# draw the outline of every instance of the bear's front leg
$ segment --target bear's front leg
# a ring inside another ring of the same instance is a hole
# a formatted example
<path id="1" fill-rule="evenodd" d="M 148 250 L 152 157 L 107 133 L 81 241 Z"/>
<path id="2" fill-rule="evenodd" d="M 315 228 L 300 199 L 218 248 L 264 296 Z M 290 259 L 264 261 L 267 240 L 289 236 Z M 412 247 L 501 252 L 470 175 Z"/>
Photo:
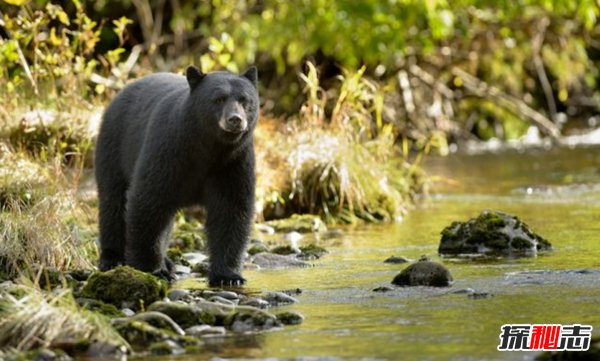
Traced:
<path id="1" fill-rule="evenodd" d="M 126 218 L 127 228 L 127 239 L 125 249 L 126 264 L 142 271 L 152 273 L 169 281 L 175 280 L 172 270 L 166 262 L 164 239 L 169 233 L 175 211 L 175 207 L 170 206 L 168 192 L 158 190 L 147 184 L 140 183 L 134 185 L 128 194 Z"/>
<path id="2" fill-rule="evenodd" d="M 206 225 L 210 257 L 209 280 L 209 286 L 219 286 L 228 285 L 232 286 L 243 285 L 246 281 L 241 275 L 242 262 L 243 254 L 249 238 L 254 215 L 254 171 L 252 166 L 242 166 L 226 170 L 210 178 L 207 182 L 204 194 L 205 203 L 207 211 L 207 220 Z"/>

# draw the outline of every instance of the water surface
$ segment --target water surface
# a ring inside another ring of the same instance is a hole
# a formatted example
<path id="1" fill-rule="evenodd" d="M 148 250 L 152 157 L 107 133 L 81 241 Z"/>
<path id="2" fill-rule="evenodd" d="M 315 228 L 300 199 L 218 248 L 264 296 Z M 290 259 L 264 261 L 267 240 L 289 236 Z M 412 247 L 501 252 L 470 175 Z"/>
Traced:
<path id="1" fill-rule="evenodd" d="M 439 177 L 435 192 L 399 224 L 345 228 L 343 237 L 320 242 L 331 251 L 311 268 L 303 269 L 246 271 L 249 290 L 268 290 L 303 289 L 299 304 L 272 310 L 292 309 L 306 316 L 304 324 L 258 335 L 214 339 L 203 354 L 177 357 L 176 360 L 197 360 L 215 357 L 266 358 L 328 357 L 346 359 L 503 360 L 534 359 L 534 352 L 503 353 L 496 350 L 500 326 L 506 323 L 574 323 L 591 324 L 600 332 L 600 273 L 518 273 L 543 270 L 600 269 L 600 148 L 575 149 L 531 150 L 525 153 L 510 152 L 498 155 L 457 155 L 427 160 L 428 172 Z M 535 258 L 474 261 L 442 259 L 436 255 L 441 230 L 451 222 L 476 216 L 484 209 L 500 210 L 517 215 L 552 243 L 556 251 Z M 445 289 L 417 288 L 398 288 L 386 293 L 372 292 L 373 287 L 391 286 L 390 281 L 405 265 L 384 265 L 383 260 L 392 255 L 416 259 L 425 254 L 446 265 L 455 277 L 454 286 Z M 450 293 L 465 288 L 490 295 L 476 300 L 463 293 Z"/>

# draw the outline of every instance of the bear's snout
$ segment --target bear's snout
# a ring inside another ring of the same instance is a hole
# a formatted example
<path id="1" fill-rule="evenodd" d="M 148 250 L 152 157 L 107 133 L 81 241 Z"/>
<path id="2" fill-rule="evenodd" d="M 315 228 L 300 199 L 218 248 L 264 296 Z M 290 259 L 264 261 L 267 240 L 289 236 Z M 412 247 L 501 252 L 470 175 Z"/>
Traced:
<path id="1" fill-rule="evenodd" d="M 243 106 L 237 102 L 235 102 L 226 107 L 220 120 L 219 125 L 221 129 L 227 132 L 234 133 L 240 133 L 246 131 L 248 127 L 248 124 Z"/>

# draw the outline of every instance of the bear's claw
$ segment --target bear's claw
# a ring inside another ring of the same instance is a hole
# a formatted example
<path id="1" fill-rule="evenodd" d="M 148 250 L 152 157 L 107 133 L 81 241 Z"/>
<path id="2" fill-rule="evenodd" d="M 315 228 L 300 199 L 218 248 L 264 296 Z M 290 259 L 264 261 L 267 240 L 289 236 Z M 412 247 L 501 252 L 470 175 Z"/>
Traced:
<path id="1" fill-rule="evenodd" d="M 231 275 L 229 276 L 210 276 L 208 282 L 210 287 L 238 287 L 242 286 L 246 283 L 246 279 L 239 275 Z"/>

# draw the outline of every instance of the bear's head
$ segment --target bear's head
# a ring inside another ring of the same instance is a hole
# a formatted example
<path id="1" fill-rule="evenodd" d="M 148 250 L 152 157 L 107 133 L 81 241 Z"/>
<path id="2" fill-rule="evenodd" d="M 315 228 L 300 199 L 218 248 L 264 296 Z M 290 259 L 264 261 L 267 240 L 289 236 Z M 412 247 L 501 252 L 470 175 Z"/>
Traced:
<path id="1" fill-rule="evenodd" d="M 217 134 L 217 140 L 223 143 L 230 144 L 237 143 L 251 135 L 257 122 L 259 107 L 259 99 L 257 87 L 257 67 L 251 67 L 240 75 L 224 72 L 215 72 L 204 74 L 196 66 L 189 66 L 186 72 L 186 77 L 190 88 L 189 105 L 194 118 L 200 123 L 205 135 L 208 129 L 210 134 Z"/>

